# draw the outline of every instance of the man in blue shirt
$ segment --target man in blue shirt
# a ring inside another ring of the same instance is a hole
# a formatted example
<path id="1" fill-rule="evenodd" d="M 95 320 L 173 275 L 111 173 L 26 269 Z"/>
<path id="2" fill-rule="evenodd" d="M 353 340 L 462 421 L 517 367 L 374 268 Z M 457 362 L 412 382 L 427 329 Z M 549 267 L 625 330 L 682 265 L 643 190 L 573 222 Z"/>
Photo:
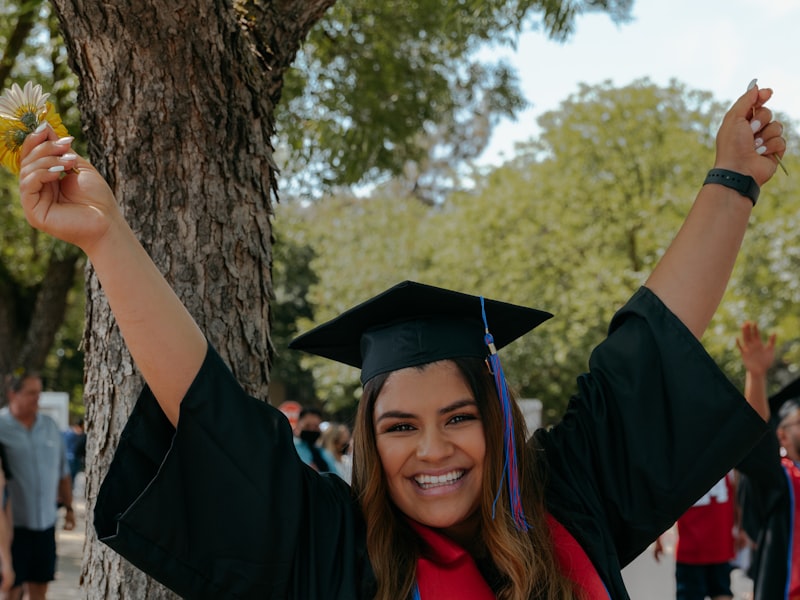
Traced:
<path id="1" fill-rule="evenodd" d="M 65 529 L 74 529 L 75 521 L 72 505 L 71 479 L 62 434 L 54 420 L 38 412 L 38 404 L 43 382 L 37 374 L 23 373 L 10 379 L 7 389 L 8 406 L 0 411 L 0 443 L 4 446 L 12 477 L 8 483 L 14 528 L 11 552 L 16 581 L 8 597 L 12 600 L 20 599 L 24 590 L 29 600 L 44 600 L 49 583 L 54 579 L 56 558 L 55 527 L 59 502 L 66 507 Z"/>

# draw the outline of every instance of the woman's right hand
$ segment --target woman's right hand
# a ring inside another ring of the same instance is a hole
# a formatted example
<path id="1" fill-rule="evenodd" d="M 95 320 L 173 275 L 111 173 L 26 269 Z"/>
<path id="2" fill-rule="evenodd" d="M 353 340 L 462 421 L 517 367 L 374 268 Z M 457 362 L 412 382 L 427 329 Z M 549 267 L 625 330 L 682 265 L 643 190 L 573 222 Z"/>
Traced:
<path id="1" fill-rule="evenodd" d="M 35 228 L 79 247 L 88 253 L 95 244 L 105 236 L 114 224 L 122 219 L 112 192 L 107 183 L 90 163 L 73 152 L 70 146 L 71 138 L 63 138 L 61 142 L 51 126 L 47 125 L 42 129 L 28 135 L 21 149 L 21 164 L 19 184 L 21 202 L 26 219 Z"/>

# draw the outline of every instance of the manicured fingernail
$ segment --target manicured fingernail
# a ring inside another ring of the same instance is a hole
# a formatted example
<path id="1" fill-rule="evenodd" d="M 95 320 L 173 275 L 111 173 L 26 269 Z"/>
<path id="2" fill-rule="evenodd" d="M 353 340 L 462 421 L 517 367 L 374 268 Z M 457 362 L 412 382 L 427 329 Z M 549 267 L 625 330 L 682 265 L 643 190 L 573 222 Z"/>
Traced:
<path id="1" fill-rule="evenodd" d="M 748 85 L 747 90 L 748 91 L 749 91 L 754 88 L 757 84 L 757 78 L 753 78 Z"/>
<path id="2" fill-rule="evenodd" d="M 58 172 L 63 172 L 66 168 L 62 165 L 56 165 L 54 166 L 49 168 L 48 171 L 53 173 Z"/>
<path id="3" fill-rule="evenodd" d="M 765 146 L 759 146 L 761 147 L 756 148 L 756 152 L 761 155 L 763 155 L 767 150 Z"/>
<path id="4" fill-rule="evenodd" d="M 60 160 L 67 161 L 71 161 L 77 159 L 77 154 L 73 153 L 66 153 L 60 157 Z"/>
<path id="5" fill-rule="evenodd" d="M 763 145 L 764 141 L 763 139 L 759 137 L 760 138 L 756 138 L 754 142 L 755 147 L 757 148 Z"/>
<path id="6" fill-rule="evenodd" d="M 758 132 L 761 128 L 762 126 L 760 121 L 756 119 L 752 121 L 751 120 L 750 126 L 751 124 L 751 129 L 754 133 Z"/>
<path id="7" fill-rule="evenodd" d="M 74 136 L 67 136 L 61 138 L 54 142 L 54 144 L 59 145 L 69 145 L 74 140 Z"/>
<path id="8" fill-rule="evenodd" d="M 47 128 L 48 124 L 46 121 L 41 123 L 40 123 L 34 131 L 34 133 L 39 133 L 43 131 Z"/>

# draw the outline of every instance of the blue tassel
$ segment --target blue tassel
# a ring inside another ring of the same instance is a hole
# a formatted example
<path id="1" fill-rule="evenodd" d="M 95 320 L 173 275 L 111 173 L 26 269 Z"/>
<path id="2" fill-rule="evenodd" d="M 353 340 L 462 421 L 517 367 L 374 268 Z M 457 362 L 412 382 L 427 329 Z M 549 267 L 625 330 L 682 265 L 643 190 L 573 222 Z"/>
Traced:
<path id="1" fill-rule="evenodd" d="M 489 331 L 485 308 L 484 298 L 480 297 L 482 316 L 485 328 L 485 342 L 489 350 L 488 362 L 492 373 L 503 413 L 504 463 L 503 472 L 498 490 L 493 503 L 493 519 L 495 514 L 496 504 L 501 494 L 504 480 L 507 484 L 512 515 L 517 531 L 528 531 L 530 527 L 524 515 L 519 485 L 519 478 L 511 400 L 501 363 L 495 347 L 493 337 Z"/>

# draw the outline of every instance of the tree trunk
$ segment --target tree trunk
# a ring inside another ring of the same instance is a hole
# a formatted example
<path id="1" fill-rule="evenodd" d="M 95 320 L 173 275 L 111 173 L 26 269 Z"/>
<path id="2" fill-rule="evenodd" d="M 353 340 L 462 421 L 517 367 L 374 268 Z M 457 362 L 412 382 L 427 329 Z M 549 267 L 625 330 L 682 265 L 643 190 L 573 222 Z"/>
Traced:
<path id="1" fill-rule="evenodd" d="M 79 106 L 89 146 L 89 158 L 110 183 L 131 227 L 249 394 L 266 399 L 271 351 L 269 332 L 269 300 L 272 295 L 271 268 L 271 193 L 276 191 L 276 171 L 272 159 L 273 112 L 281 92 L 283 75 L 308 31 L 334 0 L 310 2 L 213 2 L 170 0 L 102 3 L 89 0 L 54 0 L 73 68 L 80 80 Z M 87 509 L 91 511 L 122 429 L 142 384 L 128 354 L 91 267 L 87 277 L 87 328 L 86 339 Z M 82 577 L 88 599 L 174 597 L 96 540 L 94 529 L 88 526 Z"/>
<path id="2" fill-rule="evenodd" d="M 63 324 L 68 294 L 75 281 L 77 265 L 82 255 L 78 249 L 73 247 L 61 247 L 50 255 L 45 274 L 38 283 L 31 285 L 22 283 L 4 268 L 0 269 L 0 373 L 5 375 L 21 367 L 36 371 L 41 371 L 59 328 Z M 5 393 L 0 404 L 5 405 Z"/>

